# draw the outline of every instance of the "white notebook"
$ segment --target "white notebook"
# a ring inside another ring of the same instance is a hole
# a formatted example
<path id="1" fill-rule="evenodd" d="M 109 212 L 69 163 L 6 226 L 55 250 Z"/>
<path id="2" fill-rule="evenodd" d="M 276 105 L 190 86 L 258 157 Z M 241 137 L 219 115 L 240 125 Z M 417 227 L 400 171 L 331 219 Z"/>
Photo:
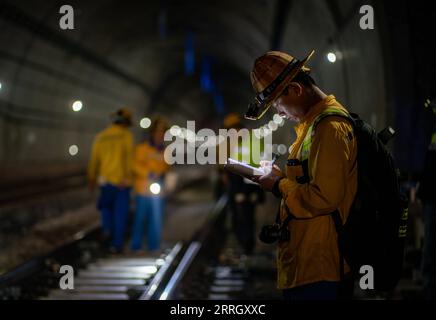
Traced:
<path id="1" fill-rule="evenodd" d="M 254 176 L 260 176 L 265 174 L 265 172 L 263 168 L 255 167 L 249 165 L 245 163 L 229 158 L 228 159 L 227 164 L 223 167 L 227 170 L 231 172 L 242 176 L 248 178 Z"/>

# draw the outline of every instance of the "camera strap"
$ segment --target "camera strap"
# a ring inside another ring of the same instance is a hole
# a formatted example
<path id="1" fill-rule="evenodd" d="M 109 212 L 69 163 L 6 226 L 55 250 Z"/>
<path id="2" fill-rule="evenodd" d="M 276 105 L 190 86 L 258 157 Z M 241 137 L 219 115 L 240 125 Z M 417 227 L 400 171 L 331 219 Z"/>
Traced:
<path id="1" fill-rule="evenodd" d="M 275 222 L 282 227 L 285 226 L 291 221 L 293 217 L 290 213 L 286 205 L 284 206 L 287 213 L 287 215 L 283 222 L 282 223 L 280 219 L 280 215 L 282 204 L 283 199 L 280 203 L 278 208 Z"/>
<path id="2" fill-rule="evenodd" d="M 279 204 L 278 209 L 276 214 L 276 218 L 275 220 L 276 224 L 280 224 L 280 214 L 282 203 L 282 199 Z"/>

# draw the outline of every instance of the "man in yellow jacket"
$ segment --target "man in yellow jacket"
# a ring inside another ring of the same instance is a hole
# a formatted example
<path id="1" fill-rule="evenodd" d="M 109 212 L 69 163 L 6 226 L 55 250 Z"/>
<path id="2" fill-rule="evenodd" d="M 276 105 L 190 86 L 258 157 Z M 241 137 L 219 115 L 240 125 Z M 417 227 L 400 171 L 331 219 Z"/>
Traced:
<path id="1" fill-rule="evenodd" d="M 350 270 L 339 253 L 335 224 L 332 213 L 338 211 L 344 223 L 346 221 L 357 189 L 357 146 L 351 123 L 346 118 L 349 112 L 331 95 L 327 95 L 317 87 L 305 64 L 313 52 L 301 61 L 285 53 L 273 51 L 262 56 L 256 60 L 251 75 L 252 84 L 257 93 L 255 102 L 250 105 L 246 118 L 258 119 L 272 106 L 281 117 L 297 122 L 295 129 L 297 137 L 291 147 L 285 174 L 275 165 L 268 174 L 254 179 L 266 190 L 272 192 L 281 199 L 280 221 L 284 221 L 290 215 L 290 221 L 287 226 L 290 233 L 289 240 L 279 241 L 278 256 L 278 287 L 283 290 L 284 297 L 288 299 L 337 299 L 342 275 Z M 267 166 L 271 164 L 262 163 Z"/>
<path id="2" fill-rule="evenodd" d="M 113 124 L 98 134 L 95 139 L 93 144 L 91 156 L 88 167 L 88 179 L 91 193 L 97 184 L 100 186 L 100 195 L 97 207 L 101 212 L 103 233 L 111 238 L 111 246 L 118 252 L 122 250 L 125 230 L 128 216 L 129 209 L 130 191 L 132 179 L 132 168 L 133 138 L 132 133 L 127 129 L 131 126 L 132 120 L 131 114 L 127 109 L 123 108 L 112 114 L 112 120 Z"/>
<path id="3" fill-rule="evenodd" d="M 222 185 L 221 188 L 227 191 L 229 199 L 229 209 L 231 216 L 232 228 L 244 254 L 249 255 L 253 254 L 256 244 L 256 223 L 255 214 L 257 205 L 262 203 L 265 197 L 264 192 L 258 185 L 247 179 L 233 173 L 225 171 L 222 167 L 219 170 L 219 181 Z M 225 141 L 227 145 L 227 150 L 226 155 L 235 160 L 243 162 L 247 160 L 250 165 L 258 165 L 258 163 L 254 163 L 263 151 L 263 140 L 258 139 L 255 135 L 250 133 L 245 127 L 242 121 L 241 116 L 235 113 L 230 113 L 224 119 L 223 125 L 225 129 L 229 130 L 234 129 L 236 134 L 241 135 L 241 139 L 238 139 L 238 143 L 232 146 Z"/>
<path id="4" fill-rule="evenodd" d="M 166 120 L 161 117 L 156 117 L 153 121 L 149 131 L 150 131 L 149 139 L 136 146 L 133 161 L 134 183 L 136 208 L 132 232 L 132 240 L 131 247 L 132 251 L 137 251 L 142 248 L 143 236 L 143 232 L 146 227 L 147 240 L 147 244 L 149 251 L 157 251 L 160 247 L 164 207 L 164 201 L 162 193 L 164 185 L 164 175 L 169 169 L 169 165 L 165 162 L 164 155 L 164 136 L 168 126 Z"/>

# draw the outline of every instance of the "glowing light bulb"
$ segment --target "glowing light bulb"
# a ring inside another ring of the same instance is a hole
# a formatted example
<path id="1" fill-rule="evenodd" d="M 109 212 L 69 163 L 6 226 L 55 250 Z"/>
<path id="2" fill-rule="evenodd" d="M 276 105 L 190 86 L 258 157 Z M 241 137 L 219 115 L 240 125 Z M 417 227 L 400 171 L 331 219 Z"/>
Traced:
<path id="1" fill-rule="evenodd" d="M 145 129 L 149 128 L 151 124 L 151 120 L 149 118 L 145 117 L 140 120 L 140 127 L 144 129 Z"/>
<path id="2" fill-rule="evenodd" d="M 268 124 L 268 128 L 272 130 L 273 131 L 277 130 L 278 128 L 278 124 L 276 122 L 272 121 L 271 120 Z"/>
<path id="3" fill-rule="evenodd" d="M 156 195 L 160 193 L 161 189 L 161 186 L 157 183 L 153 183 L 150 185 L 150 189 L 151 193 Z"/>
<path id="4" fill-rule="evenodd" d="M 337 58 L 335 53 L 331 52 L 330 51 L 327 55 L 327 58 L 329 62 L 334 63 L 336 62 Z"/>
<path id="5" fill-rule="evenodd" d="M 83 103 L 79 100 L 75 101 L 72 105 L 72 110 L 75 112 L 79 112 L 83 107 Z"/>
<path id="6" fill-rule="evenodd" d="M 181 132 L 181 130 L 179 126 L 175 125 L 174 125 L 170 128 L 170 132 L 172 136 L 179 136 Z"/>
<path id="7" fill-rule="evenodd" d="M 287 150 L 287 148 L 284 144 L 280 144 L 277 149 L 280 154 L 282 155 L 286 154 Z"/>
<path id="8" fill-rule="evenodd" d="M 69 153 L 72 157 L 73 156 L 77 155 L 79 150 L 77 145 L 71 145 L 69 148 Z"/>
<path id="9" fill-rule="evenodd" d="M 280 115 L 276 114 L 274 114 L 273 119 L 273 120 L 277 125 L 281 125 L 284 121 L 284 120 Z"/>

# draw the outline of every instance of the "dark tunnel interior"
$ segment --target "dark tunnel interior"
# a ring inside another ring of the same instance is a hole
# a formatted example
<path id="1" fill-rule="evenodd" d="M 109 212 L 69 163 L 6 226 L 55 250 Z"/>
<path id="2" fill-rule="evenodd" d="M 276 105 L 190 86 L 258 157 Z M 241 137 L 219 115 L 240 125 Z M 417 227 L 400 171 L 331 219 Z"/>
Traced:
<path id="1" fill-rule="evenodd" d="M 96 205 L 100 192 L 89 193 L 87 175 L 95 136 L 111 124 L 111 115 L 123 106 L 132 112 L 133 145 L 151 138 L 150 129 L 157 116 L 165 116 L 171 136 L 179 136 L 187 141 L 201 129 L 209 128 L 218 133 L 230 112 L 242 116 L 255 95 L 249 78 L 256 59 L 270 50 L 282 51 L 302 60 L 313 49 L 316 53 L 308 63 L 317 85 L 367 122 L 378 132 L 390 125 L 397 133 L 388 147 L 400 172 L 401 188 L 407 192 L 409 217 L 402 277 L 396 289 L 387 296 L 365 291 L 358 299 L 424 299 L 422 266 L 423 252 L 430 221 L 427 215 L 434 211 L 435 188 L 431 189 L 430 201 L 424 202 L 416 195 L 423 177 L 433 175 L 435 164 L 426 160 L 427 149 L 436 143 L 436 82 L 434 78 L 436 48 L 433 46 L 435 11 L 431 2 L 403 0 L 392 2 L 377 0 L 226 0 L 68 1 L 68 9 L 60 10 L 66 2 L 54 0 L 0 0 L 0 299 L 72 298 L 63 292 L 50 295 L 54 287 L 45 287 L 37 293 L 31 291 L 43 268 L 71 264 L 86 273 L 93 259 L 117 259 L 102 255 L 100 235 L 94 235 L 100 224 L 100 215 Z M 172 187 L 165 199 L 161 250 L 131 256 L 129 250 L 122 259 L 157 259 L 156 276 L 124 294 L 105 293 L 97 296 L 88 284 L 76 285 L 89 289 L 84 298 L 111 297 L 115 299 L 157 297 L 150 289 L 160 276 L 164 279 L 164 263 L 168 262 L 168 270 L 186 265 L 179 287 L 164 290 L 161 297 L 179 299 L 227 299 L 220 284 L 233 285 L 218 277 L 207 290 L 198 285 L 211 277 L 210 272 L 231 272 L 236 265 L 255 279 L 248 290 L 243 279 L 237 298 L 281 299 L 280 290 L 276 289 L 275 257 L 277 247 L 261 243 L 256 237 L 263 224 L 273 223 L 279 201 L 270 193 L 265 193 L 265 200 L 257 206 L 255 216 L 255 255 L 242 254 L 233 235 L 223 240 L 221 236 L 233 228 L 227 205 L 221 206 L 216 185 L 220 178 L 218 165 L 171 164 L 166 178 Z M 284 168 L 289 147 L 295 140 L 294 123 L 276 117 L 272 107 L 260 121 L 242 120 L 243 125 L 251 129 L 262 128 L 272 133 L 273 149 L 284 150 L 277 163 Z M 125 237 L 127 244 L 134 218 L 133 208 L 139 206 L 132 193 Z M 362 28 L 363 7 L 372 9 L 373 28 Z M 38 271 L 29 272 L 29 261 L 38 264 Z M 189 131 L 188 121 L 195 121 L 195 129 Z M 212 243 L 206 251 L 203 240 Z M 70 7 L 73 15 L 66 20 Z"/>

